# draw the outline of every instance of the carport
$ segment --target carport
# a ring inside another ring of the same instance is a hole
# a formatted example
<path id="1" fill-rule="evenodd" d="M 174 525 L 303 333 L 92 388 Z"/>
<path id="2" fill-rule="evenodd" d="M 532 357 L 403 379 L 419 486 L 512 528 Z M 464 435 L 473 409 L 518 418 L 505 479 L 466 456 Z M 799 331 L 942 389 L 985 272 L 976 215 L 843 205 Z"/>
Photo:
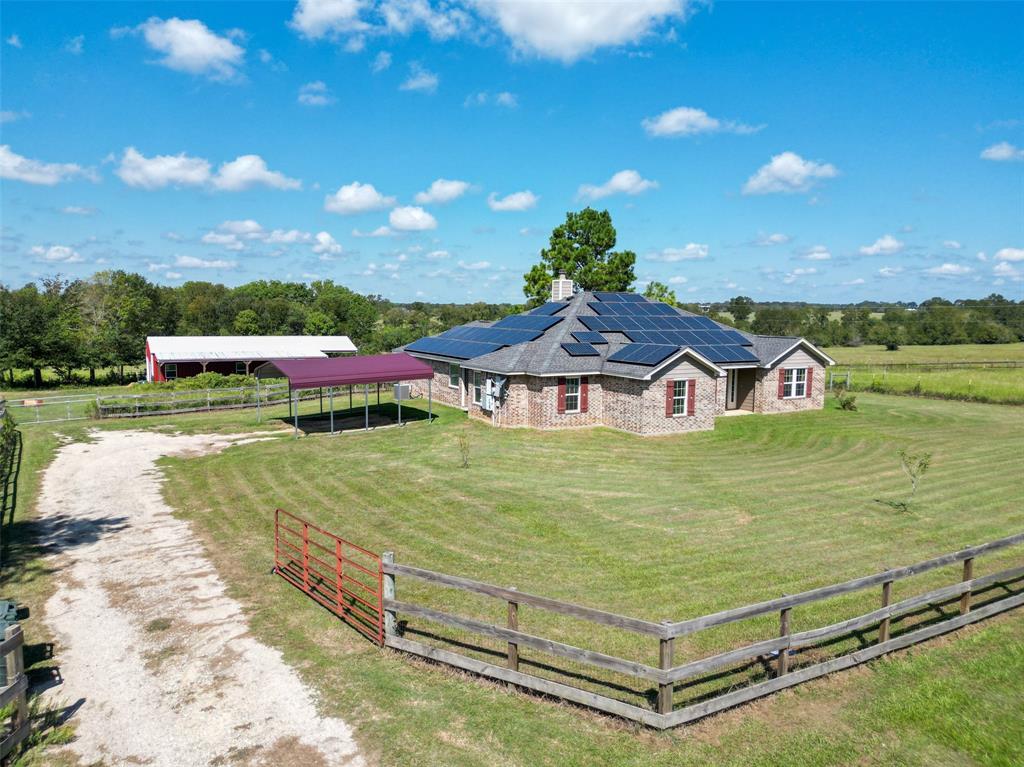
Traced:
<path id="1" fill-rule="evenodd" d="M 262 378 L 287 378 L 289 385 L 289 400 L 290 414 L 293 418 L 296 437 L 299 429 L 298 392 L 302 390 L 321 389 L 321 416 L 323 405 L 322 391 L 327 389 L 330 412 L 330 433 L 335 434 L 334 412 L 334 396 L 336 388 L 348 386 L 351 404 L 353 388 L 362 384 L 364 391 L 364 430 L 370 430 L 369 385 L 383 383 L 397 383 L 399 395 L 396 399 L 398 414 L 398 425 L 402 426 L 402 409 L 401 384 L 408 381 L 427 380 L 428 402 L 428 423 L 432 421 L 432 381 L 434 373 L 431 366 L 405 353 L 347 357 L 271 360 L 256 368 L 257 389 Z M 262 416 L 258 406 L 257 415 L 260 421 Z"/>

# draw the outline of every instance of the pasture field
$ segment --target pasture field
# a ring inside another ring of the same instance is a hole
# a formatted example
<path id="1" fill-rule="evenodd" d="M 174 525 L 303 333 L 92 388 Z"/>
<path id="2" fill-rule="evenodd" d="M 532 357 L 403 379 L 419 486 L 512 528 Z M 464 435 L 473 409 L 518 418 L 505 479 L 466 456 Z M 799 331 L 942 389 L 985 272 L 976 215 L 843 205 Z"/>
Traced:
<path id="1" fill-rule="evenodd" d="M 271 420 L 258 427 L 251 410 L 97 424 L 102 428 L 171 428 L 184 431 L 278 430 L 282 439 L 232 448 L 218 455 L 164 460 L 166 497 L 202 536 L 213 563 L 248 610 L 253 633 L 276 648 L 320 692 L 324 709 L 355 724 L 362 747 L 379 764 L 646 765 L 1018 764 L 1024 759 L 1024 723 L 1016 713 L 1024 704 L 1024 621 L 1019 610 L 858 669 L 799 687 L 687 727 L 659 734 L 575 707 L 531 696 L 374 647 L 272 574 L 272 511 L 278 505 L 374 550 L 394 549 L 398 561 L 505 585 L 643 618 L 685 618 L 896 566 L 1024 530 L 1024 409 L 862 394 L 858 410 L 720 419 L 715 432 L 647 440 L 602 429 L 551 433 L 491 429 L 443 407 L 435 424 L 292 440 L 285 423 Z M 84 440 L 95 423 L 26 428 L 21 497 L 12 544 L 22 553 L 4 574 L 5 591 L 38 607 L 25 630 L 46 638 L 39 616 L 48 578 L 32 542 L 31 503 L 39 474 L 62 435 Z M 677 659 L 700 657 L 778 629 L 753 620 L 677 646 Z M 877 501 L 905 498 L 910 490 L 895 454 L 899 447 L 933 453 L 933 466 L 906 514 Z M 399 578 L 398 593 L 467 615 L 497 619 L 463 594 L 420 591 Z M 864 610 L 855 600 L 794 611 L 794 631 Z M 521 608 L 522 629 L 581 642 L 556 616 Z M 653 648 L 597 635 L 598 648 L 649 662 Z M 1019 562 L 1020 552 L 979 559 L 978 576 Z M 958 578 L 951 569 L 908 585 L 908 595 Z M 470 446 L 470 467 L 460 468 L 459 434 Z M 874 608 L 877 593 L 864 594 Z"/>
<path id="2" fill-rule="evenodd" d="M 1004 361 L 1011 360 L 1024 362 L 1024 342 L 1005 344 L 975 344 L 904 346 L 895 351 L 887 351 L 883 345 L 866 345 L 858 347 L 830 347 L 823 350 L 840 365 L 864 365 L 879 366 L 891 364 L 961 362 Z"/>

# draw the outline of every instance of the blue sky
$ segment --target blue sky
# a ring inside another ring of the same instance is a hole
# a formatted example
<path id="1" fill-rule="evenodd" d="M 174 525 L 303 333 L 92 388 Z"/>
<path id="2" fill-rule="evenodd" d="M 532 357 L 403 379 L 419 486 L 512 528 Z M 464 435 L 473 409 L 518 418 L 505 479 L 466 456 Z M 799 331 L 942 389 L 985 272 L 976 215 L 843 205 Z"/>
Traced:
<path id="1" fill-rule="evenodd" d="M 14 285 L 57 272 L 77 278 L 104 268 L 125 268 L 170 285 L 197 278 L 236 284 L 254 279 L 333 280 L 399 301 L 521 301 L 522 277 L 566 211 L 590 204 L 611 210 L 621 246 L 638 253 L 637 278 L 667 282 L 685 300 L 718 300 L 741 292 L 759 299 L 835 302 L 1024 294 L 1024 4 L 719 3 L 695 5 L 673 0 L 563 4 L 514 0 L 307 0 L 297 3 L 3 3 L 0 21 L 2 281 Z"/>

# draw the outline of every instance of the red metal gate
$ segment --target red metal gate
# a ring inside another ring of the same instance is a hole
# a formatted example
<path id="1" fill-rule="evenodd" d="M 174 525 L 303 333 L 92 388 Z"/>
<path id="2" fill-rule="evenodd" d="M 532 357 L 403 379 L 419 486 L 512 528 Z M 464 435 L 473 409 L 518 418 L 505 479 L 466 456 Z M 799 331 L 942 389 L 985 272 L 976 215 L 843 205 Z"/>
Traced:
<path id="1" fill-rule="evenodd" d="M 332 534 L 284 510 L 277 509 L 275 513 L 275 572 L 335 614 L 372 641 L 383 645 L 384 635 L 384 617 L 382 599 L 383 574 L 380 556 Z"/>

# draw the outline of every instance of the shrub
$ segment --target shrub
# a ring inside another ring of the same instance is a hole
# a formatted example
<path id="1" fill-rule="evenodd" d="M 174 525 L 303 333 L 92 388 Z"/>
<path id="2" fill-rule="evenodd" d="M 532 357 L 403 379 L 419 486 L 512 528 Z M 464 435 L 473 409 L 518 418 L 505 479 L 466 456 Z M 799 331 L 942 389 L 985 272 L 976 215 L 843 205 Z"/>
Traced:
<path id="1" fill-rule="evenodd" d="M 842 388 L 836 390 L 835 396 L 838 405 L 841 410 L 850 411 L 857 411 L 856 400 L 856 395 L 851 394 Z"/>

